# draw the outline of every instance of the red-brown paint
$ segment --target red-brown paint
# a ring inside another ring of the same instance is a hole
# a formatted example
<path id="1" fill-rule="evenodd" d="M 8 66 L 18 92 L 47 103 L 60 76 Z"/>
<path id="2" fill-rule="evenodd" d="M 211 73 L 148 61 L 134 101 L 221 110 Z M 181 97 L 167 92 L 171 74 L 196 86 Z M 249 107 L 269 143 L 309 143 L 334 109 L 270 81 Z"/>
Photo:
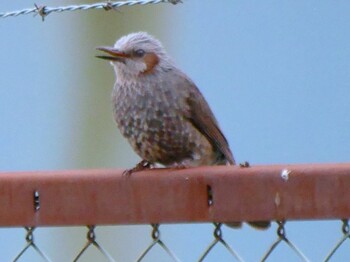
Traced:
<path id="1" fill-rule="evenodd" d="M 278 220 L 337 219 L 350 217 L 350 163 L 343 164 L 315 164 L 258 166 L 243 168 L 236 166 L 218 166 L 181 169 L 164 169 L 136 172 L 127 177 L 122 175 L 123 170 L 83 170 L 36 172 L 0 172 L 0 226 L 86 225 L 103 224 L 140 224 L 159 223 L 251 221 Z M 33 194 L 36 189 L 39 193 L 40 209 L 36 212 L 34 208 Z M 281 176 L 283 168 L 290 171 L 287 178 Z M 210 189 L 210 198 L 212 202 L 208 205 L 208 185 Z"/>

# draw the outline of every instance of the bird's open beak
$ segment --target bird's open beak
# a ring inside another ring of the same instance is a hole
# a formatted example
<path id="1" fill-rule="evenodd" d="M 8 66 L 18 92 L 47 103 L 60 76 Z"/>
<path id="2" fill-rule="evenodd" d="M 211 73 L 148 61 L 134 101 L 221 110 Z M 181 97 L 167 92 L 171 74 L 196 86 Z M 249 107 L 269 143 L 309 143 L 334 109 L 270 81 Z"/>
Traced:
<path id="1" fill-rule="evenodd" d="M 111 56 L 105 55 L 99 55 L 95 57 L 99 58 L 113 61 L 124 62 L 125 62 L 125 58 L 128 58 L 129 56 L 129 55 L 124 53 L 113 47 L 102 46 L 96 47 L 96 49 L 107 53 Z"/>

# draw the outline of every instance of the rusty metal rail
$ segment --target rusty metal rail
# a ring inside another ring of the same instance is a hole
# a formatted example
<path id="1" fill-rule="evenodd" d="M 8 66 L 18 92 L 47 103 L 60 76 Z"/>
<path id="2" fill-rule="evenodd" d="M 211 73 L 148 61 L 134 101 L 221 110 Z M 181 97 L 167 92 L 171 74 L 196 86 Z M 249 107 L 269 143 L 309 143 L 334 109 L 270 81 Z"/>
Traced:
<path id="1" fill-rule="evenodd" d="M 342 164 L 314 164 L 258 166 L 244 168 L 227 166 L 205 167 L 186 169 L 161 169 L 138 172 L 127 177 L 122 175 L 122 170 L 86 170 L 35 172 L 0 172 L 0 226 L 32 226 L 124 224 L 195 222 L 212 222 L 274 220 L 337 219 L 350 217 L 350 163 Z"/>

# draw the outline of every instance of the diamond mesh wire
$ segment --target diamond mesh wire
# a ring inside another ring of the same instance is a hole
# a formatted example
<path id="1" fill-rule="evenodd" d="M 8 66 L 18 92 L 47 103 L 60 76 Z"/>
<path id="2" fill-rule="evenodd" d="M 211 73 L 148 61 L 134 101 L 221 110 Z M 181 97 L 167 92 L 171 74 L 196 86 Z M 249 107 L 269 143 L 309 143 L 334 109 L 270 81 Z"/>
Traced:
<path id="1" fill-rule="evenodd" d="M 13 261 L 19 261 L 22 256 L 31 248 L 33 248 L 37 255 L 43 259 L 45 261 L 49 262 L 51 261 L 37 245 L 35 244 L 34 239 L 34 233 L 33 233 L 35 229 L 34 227 L 24 227 L 27 232 L 25 239 L 27 243 L 24 248 L 20 251 L 14 259 Z"/>
<path id="2" fill-rule="evenodd" d="M 233 248 L 229 246 L 223 238 L 221 228 L 222 224 L 220 223 L 214 223 L 215 228 L 214 231 L 213 236 L 214 234 L 214 239 L 210 245 L 206 248 L 204 252 L 200 257 L 198 261 L 201 262 L 205 260 L 205 259 L 214 247 L 218 244 L 222 244 L 224 247 L 236 260 L 241 262 L 244 261 Z"/>
<path id="3" fill-rule="evenodd" d="M 224 249 L 232 258 L 230 261 L 248 261 L 239 254 L 239 245 L 236 244 L 234 249 L 224 237 L 221 223 L 213 223 L 214 227 L 213 235 L 214 239 L 209 245 L 205 246 L 201 252 L 196 257 L 198 262 L 209 260 L 208 257 L 210 255 L 215 257 L 215 251 L 216 247 L 221 245 Z M 272 255 L 280 252 L 279 246 L 284 245 L 299 257 L 299 261 L 312 261 L 291 239 L 287 237 L 286 230 L 286 223 L 283 221 L 277 221 L 277 227 L 276 234 L 277 238 L 260 257 L 260 261 L 273 261 Z M 182 261 L 190 261 L 185 257 L 179 258 L 176 253 L 169 244 L 169 239 L 165 240 L 161 239 L 161 232 L 159 224 L 151 224 L 152 229 L 150 237 L 152 242 L 138 255 L 136 261 L 150 261 L 149 254 L 157 246 L 161 248 L 156 255 L 161 255 L 159 252 L 161 252 L 167 256 L 169 260 L 177 262 Z M 87 228 L 87 243 L 81 247 L 76 254 L 70 261 L 86 261 L 86 252 L 88 249 L 95 248 L 100 256 L 101 261 L 118 261 L 107 250 L 101 243 L 97 242 L 95 230 L 96 226 L 90 224 Z M 33 250 L 35 254 L 43 261 L 56 261 L 47 256 L 45 250 L 42 250 L 34 240 L 34 227 L 23 227 L 26 231 L 25 240 L 26 244 L 15 256 L 14 261 L 20 261 L 29 250 Z M 341 231 L 342 235 L 334 245 L 330 244 L 331 248 L 321 261 L 339 261 L 334 258 L 346 241 L 350 239 L 350 233 L 348 219 L 342 219 Z M 228 229 L 225 233 L 230 234 L 232 229 Z M 0 261 L 7 261 L 2 258 L 0 252 Z M 6 247 L 6 243 L 2 243 L 2 248 Z M 348 258 L 350 258 L 350 251 L 348 251 Z M 255 250 L 254 245 L 250 247 Z M 261 243 L 255 242 L 258 246 Z M 220 260 L 220 256 L 216 259 Z M 314 251 L 319 253 L 319 250 Z M 292 261 L 287 259 L 286 261 Z"/>
<path id="4" fill-rule="evenodd" d="M 326 262 L 331 261 L 331 260 L 339 249 L 347 239 L 350 239 L 350 233 L 348 219 L 343 219 L 342 222 L 343 222 L 342 229 L 343 236 L 341 238 L 330 251 L 328 255 L 326 257 L 324 261 Z"/>
<path id="5" fill-rule="evenodd" d="M 283 243 L 287 244 L 287 245 L 294 253 L 298 255 L 301 260 L 301 261 L 308 262 L 310 261 L 296 245 L 287 238 L 286 234 L 285 227 L 284 228 L 285 222 L 283 221 L 277 221 L 278 225 L 277 234 L 278 238 L 277 239 L 271 246 L 267 252 L 263 257 L 262 260 L 263 262 L 267 261 L 267 260 L 279 244 Z"/>
<path id="6" fill-rule="evenodd" d="M 167 246 L 160 238 L 159 224 L 151 224 L 152 228 L 153 228 L 151 236 L 152 237 L 152 241 L 149 245 L 141 254 L 137 260 L 137 262 L 143 261 L 144 259 L 151 250 L 157 245 L 159 245 L 168 255 L 173 261 L 178 262 L 180 261 L 176 256 Z"/>
<path id="7" fill-rule="evenodd" d="M 91 246 L 95 247 L 105 259 L 111 262 L 115 262 L 115 261 L 112 257 L 96 240 L 95 230 L 95 226 L 93 225 L 89 225 L 91 226 L 87 226 L 88 230 L 87 235 L 87 242 L 83 247 L 78 254 L 73 260 L 74 262 L 79 261 L 80 261 L 82 257 L 88 248 Z"/>

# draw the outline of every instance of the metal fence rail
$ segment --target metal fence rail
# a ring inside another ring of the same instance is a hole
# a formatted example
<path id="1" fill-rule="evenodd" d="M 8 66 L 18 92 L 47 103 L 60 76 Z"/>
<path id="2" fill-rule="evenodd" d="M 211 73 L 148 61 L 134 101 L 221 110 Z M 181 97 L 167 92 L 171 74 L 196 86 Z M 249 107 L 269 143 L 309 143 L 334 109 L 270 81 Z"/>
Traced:
<path id="1" fill-rule="evenodd" d="M 0 226 L 25 226 L 27 233 L 25 247 L 16 255 L 15 262 L 29 249 L 33 249 L 46 261 L 51 261 L 34 241 L 34 228 L 40 226 L 53 226 L 88 225 L 87 242 L 72 260 L 77 262 L 88 248 L 97 248 L 108 261 L 115 261 L 110 254 L 98 243 L 95 232 L 95 225 L 114 224 L 152 224 L 151 244 L 139 256 L 138 261 L 142 261 L 155 246 L 159 246 L 175 261 L 182 261 L 161 238 L 159 225 L 163 223 L 178 223 L 209 222 L 213 223 L 213 240 L 202 253 L 198 255 L 198 261 L 204 261 L 209 253 L 218 245 L 222 245 L 232 256 L 233 261 L 245 261 L 239 254 L 223 237 L 221 223 L 232 221 L 259 221 L 272 220 L 278 222 L 277 239 L 261 257 L 262 262 L 267 260 L 281 242 L 286 245 L 303 261 L 309 261 L 301 249 L 287 237 L 285 221 L 311 219 L 342 219 L 342 236 L 325 255 L 324 261 L 330 261 L 340 246 L 350 237 L 348 221 L 344 218 L 350 217 L 350 164 L 307 164 L 303 165 L 285 165 L 244 167 L 221 166 L 184 169 L 160 169 L 144 171 L 127 176 L 122 175 L 123 170 L 87 170 L 36 172 L 0 172 Z"/>
<path id="2" fill-rule="evenodd" d="M 129 176 L 122 176 L 122 170 L 81 170 L 67 171 L 0 173 L 0 226 L 26 226 L 118 224 L 171 223 L 178 222 L 224 222 L 235 221 L 323 219 L 340 219 L 350 217 L 350 164 L 320 164 L 316 165 L 289 165 L 261 166 L 244 168 L 231 166 L 204 167 L 174 170 L 162 169 L 139 172 Z M 123 206 L 123 209 L 111 208 L 115 206 Z"/>

